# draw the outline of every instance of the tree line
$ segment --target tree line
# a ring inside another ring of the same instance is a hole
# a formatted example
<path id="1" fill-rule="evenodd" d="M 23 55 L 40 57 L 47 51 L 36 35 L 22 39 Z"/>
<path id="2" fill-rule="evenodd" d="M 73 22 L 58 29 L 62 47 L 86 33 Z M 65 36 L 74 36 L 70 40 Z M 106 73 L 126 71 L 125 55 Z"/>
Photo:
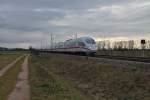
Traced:
<path id="1" fill-rule="evenodd" d="M 97 43 L 98 47 L 98 50 L 127 50 L 142 49 L 150 49 L 150 40 L 143 40 L 146 42 L 143 43 L 139 40 L 135 40 L 121 41 L 115 41 L 106 40 L 102 41 L 98 41 Z"/>

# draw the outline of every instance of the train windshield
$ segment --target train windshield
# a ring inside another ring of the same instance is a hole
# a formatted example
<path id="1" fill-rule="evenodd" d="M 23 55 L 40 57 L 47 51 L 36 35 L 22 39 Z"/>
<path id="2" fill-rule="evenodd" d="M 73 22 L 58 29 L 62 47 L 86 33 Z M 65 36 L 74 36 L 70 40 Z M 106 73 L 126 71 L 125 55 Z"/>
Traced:
<path id="1" fill-rule="evenodd" d="M 95 44 L 95 41 L 92 39 L 86 39 L 85 41 L 89 44 Z"/>

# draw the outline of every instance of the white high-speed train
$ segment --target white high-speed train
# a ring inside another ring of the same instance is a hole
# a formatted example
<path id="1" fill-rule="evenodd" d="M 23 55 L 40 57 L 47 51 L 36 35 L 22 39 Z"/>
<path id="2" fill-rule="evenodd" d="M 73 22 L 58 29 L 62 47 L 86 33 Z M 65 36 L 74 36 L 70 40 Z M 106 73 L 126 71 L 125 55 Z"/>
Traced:
<path id="1" fill-rule="evenodd" d="M 73 53 L 87 53 L 92 54 L 96 52 L 98 48 L 97 47 L 96 43 L 94 39 L 90 37 L 82 37 L 80 38 L 67 40 L 64 42 L 57 43 L 55 46 L 55 49 L 52 50 L 58 52 Z"/>

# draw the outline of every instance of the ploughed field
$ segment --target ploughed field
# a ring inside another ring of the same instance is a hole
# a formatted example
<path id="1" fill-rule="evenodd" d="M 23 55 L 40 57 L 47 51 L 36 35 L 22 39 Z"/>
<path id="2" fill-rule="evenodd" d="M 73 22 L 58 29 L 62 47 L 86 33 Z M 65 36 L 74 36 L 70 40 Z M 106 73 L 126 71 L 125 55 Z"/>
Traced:
<path id="1" fill-rule="evenodd" d="M 0 70 L 12 62 L 20 56 L 22 54 L 0 54 Z"/>
<path id="2" fill-rule="evenodd" d="M 106 64 L 105 65 L 100 62 L 91 59 L 89 60 L 85 58 L 87 57 L 81 57 L 83 58 L 78 57 L 60 54 L 42 54 L 40 55 L 32 55 L 30 56 L 29 65 L 30 78 L 31 96 L 31 100 L 150 100 L 150 70 L 148 69 L 131 67 L 119 67 Z"/>

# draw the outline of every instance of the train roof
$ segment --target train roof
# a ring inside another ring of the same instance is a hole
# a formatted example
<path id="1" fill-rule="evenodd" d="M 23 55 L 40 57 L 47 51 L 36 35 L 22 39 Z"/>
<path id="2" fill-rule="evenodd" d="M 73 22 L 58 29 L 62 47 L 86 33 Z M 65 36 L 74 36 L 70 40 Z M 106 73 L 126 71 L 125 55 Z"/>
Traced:
<path id="1" fill-rule="evenodd" d="M 94 39 L 90 37 L 79 37 L 81 38 L 73 39 L 66 40 L 66 42 L 69 41 L 81 40 L 90 39 Z"/>
<path id="2" fill-rule="evenodd" d="M 94 39 L 91 37 L 79 37 L 81 38 L 76 38 L 79 39 Z"/>

